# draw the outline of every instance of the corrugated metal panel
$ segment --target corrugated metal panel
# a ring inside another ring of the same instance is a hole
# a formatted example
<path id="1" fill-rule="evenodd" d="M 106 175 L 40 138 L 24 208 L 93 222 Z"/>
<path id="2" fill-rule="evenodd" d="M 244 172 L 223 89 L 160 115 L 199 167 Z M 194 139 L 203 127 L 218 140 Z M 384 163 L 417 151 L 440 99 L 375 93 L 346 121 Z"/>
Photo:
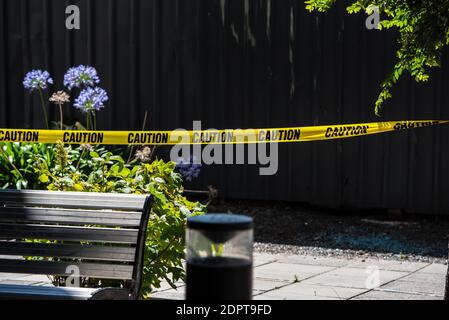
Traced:
<path id="1" fill-rule="evenodd" d="M 380 83 L 394 63 L 394 34 L 366 30 L 362 16 L 347 16 L 341 3 L 327 15 L 310 14 L 305 11 L 303 1 L 285 0 L 86 0 L 72 1 L 50 0 L 0 0 L 0 126 L 37 128 L 43 122 L 37 101 L 21 89 L 21 82 L 24 74 L 31 68 L 46 68 L 53 74 L 60 90 L 63 74 L 70 65 L 89 64 L 96 66 L 110 95 L 108 106 L 99 116 L 99 127 L 105 129 L 140 129 L 145 110 L 149 111 L 150 124 L 153 129 L 191 128 L 193 120 L 202 120 L 205 128 L 234 128 L 309 125 L 377 121 L 372 109 Z M 333 206 L 402 208 L 420 212 L 448 213 L 449 199 L 446 194 L 449 184 L 449 147 L 447 140 L 449 128 L 444 126 L 347 140 L 280 145 L 279 172 L 274 176 L 259 176 L 256 165 L 218 165 L 205 167 L 200 180 L 192 186 L 198 188 L 213 184 L 224 197 L 300 201 Z M 394 98 L 384 111 L 384 120 L 410 119 L 449 118 L 447 80 L 449 70 L 446 65 L 435 71 L 429 84 L 417 85 L 408 79 L 402 81 L 395 90 Z M 76 3 L 81 8 L 81 31 L 65 30 L 65 6 Z M 72 118 L 82 120 L 82 116 L 72 110 L 65 110 Z M 57 110 L 52 110 L 52 118 L 57 118 Z"/>

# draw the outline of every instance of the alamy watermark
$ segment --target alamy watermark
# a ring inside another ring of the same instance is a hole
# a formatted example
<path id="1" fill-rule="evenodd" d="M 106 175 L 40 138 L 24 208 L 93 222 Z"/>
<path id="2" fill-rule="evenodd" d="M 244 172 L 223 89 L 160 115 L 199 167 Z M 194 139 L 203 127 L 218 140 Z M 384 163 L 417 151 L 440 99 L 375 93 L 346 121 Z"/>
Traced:
<path id="1" fill-rule="evenodd" d="M 368 30 L 373 30 L 373 29 L 377 30 L 379 29 L 380 17 L 380 12 L 379 7 L 375 6 L 370 6 L 366 9 L 366 13 L 370 16 L 368 16 L 365 22 L 365 25 Z"/>
<path id="2" fill-rule="evenodd" d="M 278 169 L 278 142 L 256 143 L 244 143 L 248 141 L 256 141 L 260 140 L 256 130 L 246 129 L 245 133 L 236 137 L 235 143 L 225 144 L 206 144 L 202 146 L 201 144 L 190 144 L 190 137 L 186 134 L 187 130 L 183 129 L 177 129 L 171 132 L 170 138 L 179 142 L 171 148 L 170 155 L 170 160 L 176 162 L 180 159 L 194 159 L 194 164 L 203 164 L 207 165 L 218 164 L 246 164 L 259 165 L 259 175 L 273 175 L 277 173 Z M 201 141 L 207 141 L 215 133 L 219 131 L 215 129 L 206 129 L 202 136 L 199 132 L 202 132 L 201 121 L 193 121 L 193 131 Z"/>
<path id="3" fill-rule="evenodd" d="M 67 5 L 65 12 L 67 15 L 65 25 L 68 30 L 74 30 L 72 29 L 79 30 L 80 28 L 80 10 L 78 6 L 76 5 L 69 5 L 68 7 Z"/>
<path id="4" fill-rule="evenodd" d="M 68 265 L 65 271 L 67 275 L 68 274 L 71 274 L 66 278 L 65 283 L 65 285 L 68 287 L 80 287 L 80 270 L 78 266 L 74 265 Z"/>
<path id="5" fill-rule="evenodd" d="M 380 271 L 378 266 L 368 266 L 365 270 L 365 272 L 368 276 L 365 281 L 365 287 L 368 289 L 374 289 L 379 287 L 380 285 Z"/>

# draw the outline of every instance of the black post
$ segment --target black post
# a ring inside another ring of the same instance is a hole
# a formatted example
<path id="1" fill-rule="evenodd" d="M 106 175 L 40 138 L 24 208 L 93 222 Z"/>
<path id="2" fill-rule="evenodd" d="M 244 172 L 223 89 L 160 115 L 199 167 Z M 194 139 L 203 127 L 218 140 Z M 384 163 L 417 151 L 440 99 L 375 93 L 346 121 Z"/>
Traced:
<path id="1" fill-rule="evenodd" d="M 252 218 L 240 215 L 218 214 L 209 214 L 188 218 L 186 240 L 187 245 L 186 268 L 187 273 L 186 282 L 186 300 L 250 300 L 252 296 L 252 272 L 253 268 L 252 257 L 253 235 Z"/>
<path id="2" fill-rule="evenodd" d="M 448 244 L 448 268 L 446 278 L 446 282 L 445 291 L 444 300 L 449 300 L 449 242 Z"/>

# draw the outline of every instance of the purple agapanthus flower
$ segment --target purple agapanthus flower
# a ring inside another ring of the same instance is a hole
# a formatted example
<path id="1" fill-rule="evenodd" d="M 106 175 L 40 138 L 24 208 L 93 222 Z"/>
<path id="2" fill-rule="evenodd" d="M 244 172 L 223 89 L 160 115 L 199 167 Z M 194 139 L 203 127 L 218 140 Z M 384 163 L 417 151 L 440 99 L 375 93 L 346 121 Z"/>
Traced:
<path id="1" fill-rule="evenodd" d="M 186 181 L 191 181 L 199 176 L 202 167 L 201 163 L 198 163 L 196 157 L 192 156 L 191 156 L 189 160 L 186 160 L 182 158 L 180 158 L 176 161 L 177 163 L 176 168 Z"/>
<path id="2" fill-rule="evenodd" d="M 78 88 L 85 87 L 91 87 L 100 82 L 96 69 L 94 67 L 81 65 L 77 67 L 73 67 L 68 70 L 64 76 L 64 85 L 70 90 L 76 87 Z"/>
<path id="3" fill-rule="evenodd" d="M 74 103 L 74 107 L 84 112 L 97 111 L 104 107 L 104 103 L 108 100 L 108 96 L 105 90 L 99 87 L 93 88 L 89 87 L 81 91 L 80 95 L 75 99 Z"/>
<path id="4" fill-rule="evenodd" d="M 35 90 L 44 90 L 48 88 L 48 85 L 53 84 L 53 80 L 50 76 L 49 72 L 40 70 L 33 70 L 29 72 L 28 72 L 25 77 L 23 81 L 24 88 L 29 90 L 31 92 Z"/>

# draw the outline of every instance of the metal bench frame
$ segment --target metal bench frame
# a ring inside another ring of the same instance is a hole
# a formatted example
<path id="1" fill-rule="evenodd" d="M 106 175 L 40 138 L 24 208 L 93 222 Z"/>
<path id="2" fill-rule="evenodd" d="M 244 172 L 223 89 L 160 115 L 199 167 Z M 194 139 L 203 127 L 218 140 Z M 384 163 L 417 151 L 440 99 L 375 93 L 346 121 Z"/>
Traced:
<path id="1" fill-rule="evenodd" d="M 144 259 L 146 231 L 151 209 L 151 196 L 105 193 L 0 190 L 0 273 L 13 273 L 61 276 L 71 276 L 68 266 L 76 266 L 80 272 L 80 277 L 125 280 L 124 288 L 84 288 L 5 284 L 0 284 L 0 298 L 15 299 L 138 299 L 140 295 Z M 29 242 L 30 239 L 41 240 L 50 240 L 50 242 Z M 35 257 L 27 260 L 23 257 Z"/>

